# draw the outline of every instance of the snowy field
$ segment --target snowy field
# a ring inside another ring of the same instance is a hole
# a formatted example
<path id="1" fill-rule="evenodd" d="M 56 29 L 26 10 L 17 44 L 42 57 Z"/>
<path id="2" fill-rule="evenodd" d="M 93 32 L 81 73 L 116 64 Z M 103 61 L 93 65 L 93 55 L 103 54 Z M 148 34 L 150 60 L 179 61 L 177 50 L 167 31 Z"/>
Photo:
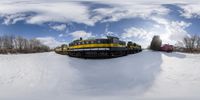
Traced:
<path id="1" fill-rule="evenodd" d="M 118 58 L 111 59 L 93 60 L 73 58 L 66 56 L 56 54 L 52 52 L 50 53 L 27 54 L 11 55 L 0 55 L 0 100 L 117 100 L 154 99 L 152 100 L 159 99 L 200 99 L 200 55 L 177 53 L 166 53 L 147 51 L 143 51 L 143 52 L 136 54 Z"/>

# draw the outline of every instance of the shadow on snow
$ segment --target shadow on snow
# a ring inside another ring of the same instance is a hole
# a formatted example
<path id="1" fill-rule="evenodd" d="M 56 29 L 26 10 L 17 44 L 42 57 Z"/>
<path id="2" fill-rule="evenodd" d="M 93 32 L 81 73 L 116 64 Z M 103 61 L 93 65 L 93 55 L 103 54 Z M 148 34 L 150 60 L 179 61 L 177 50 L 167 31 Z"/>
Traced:
<path id="1" fill-rule="evenodd" d="M 185 54 L 181 53 L 174 52 L 172 53 L 162 53 L 165 55 L 169 57 L 181 58 L 185 58 L 187 56 Z"/>
<path id="2" fill-rule="evenodd" d="M 78 72 L 79 74 L 80 79 L 77 83 L 79 84 L 74 84 L 74 93 L 90 95 L 117 95 L 125 93 L 126 94 L 130 93 L 131 94 L 140 94 L 146 91 L 151 86 L 154 81 L 156 77 L 160 72 L 160 67 L 162 63 L 161 53 L 159 52 L 143 51 L 143 52 L 119 58 L 110 59 L 102 60 L 87 60 L 75 58 L 70 58 L 69 61 L 70 66 L 74 67 Z"/>

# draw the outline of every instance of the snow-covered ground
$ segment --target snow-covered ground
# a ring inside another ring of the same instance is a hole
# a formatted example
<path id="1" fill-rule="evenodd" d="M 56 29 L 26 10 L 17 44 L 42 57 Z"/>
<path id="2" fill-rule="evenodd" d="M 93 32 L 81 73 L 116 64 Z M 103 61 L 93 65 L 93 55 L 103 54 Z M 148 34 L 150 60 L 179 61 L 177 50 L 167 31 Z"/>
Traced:
<path id="1" fill-rule="evenodd" d="M 53 53 L 24 54 L 14 55 L 0 55 L 0 100 L 122 100 L 145 99 L 176 99 L 174 98 L 183 99 L 200 99 L 200 55 L 177 53 L 166 53 L 147 51 L 143 51 L 143 52 L 136 54 L 118 58 L 110 59 L 92 60 L 86 59 L 70 58 L 70 57 Z"/>

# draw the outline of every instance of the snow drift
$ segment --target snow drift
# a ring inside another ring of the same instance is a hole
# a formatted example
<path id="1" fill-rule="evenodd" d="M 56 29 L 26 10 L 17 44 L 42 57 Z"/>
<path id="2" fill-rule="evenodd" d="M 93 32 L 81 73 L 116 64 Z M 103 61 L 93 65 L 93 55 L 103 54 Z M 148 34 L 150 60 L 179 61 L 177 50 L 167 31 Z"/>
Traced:
<path id="1" fill-rule="evenodd" d="M 50 53 L 27 54 L 13 55 L 0 55 L 0 99 L 17 100 L 68 100 L 86 100 L 90 99 L 95 100 L 120 100 L 125 99 L 130 100 L 134 99 L 165 98 L 200 98 L 198 94 L 200 91 L 200 70 L 199 63 L 200 55 L 185 54 L 179 53 L 165 53 L 148 51 L 144 51 L 140 53 L 119 58 L 110 59 L 92 60 L 87 59 L 71 58 L 67 56 L 59 55 L 52 52 Z"/>

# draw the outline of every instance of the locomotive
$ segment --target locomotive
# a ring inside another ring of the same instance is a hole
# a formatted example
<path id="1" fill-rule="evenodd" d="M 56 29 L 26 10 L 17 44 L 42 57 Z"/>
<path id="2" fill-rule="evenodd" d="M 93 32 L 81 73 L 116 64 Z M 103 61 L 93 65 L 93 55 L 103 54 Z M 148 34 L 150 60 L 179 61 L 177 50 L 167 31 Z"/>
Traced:
<path id="1" fill-rule="evenodd" d="M 127 46 L 125 41 L 118 40 L 120 39 L 118 37 L 108 36 L 107 36 L 107 38 L 91 39 L 84 40 L 81 38 L 70 43 L 69 44 L 68 46 L 64 46 L 56 48 L 55 51 L 56 53 L 69 55 L 69 56 L 73 57 L 86 58 L 110 58 L 124 56 L 128 54 L 138 53 L 138 52 L 142 51 L 142 50 L 141 46 L 135 43 L 129 42 L 128 41 Z"/>

